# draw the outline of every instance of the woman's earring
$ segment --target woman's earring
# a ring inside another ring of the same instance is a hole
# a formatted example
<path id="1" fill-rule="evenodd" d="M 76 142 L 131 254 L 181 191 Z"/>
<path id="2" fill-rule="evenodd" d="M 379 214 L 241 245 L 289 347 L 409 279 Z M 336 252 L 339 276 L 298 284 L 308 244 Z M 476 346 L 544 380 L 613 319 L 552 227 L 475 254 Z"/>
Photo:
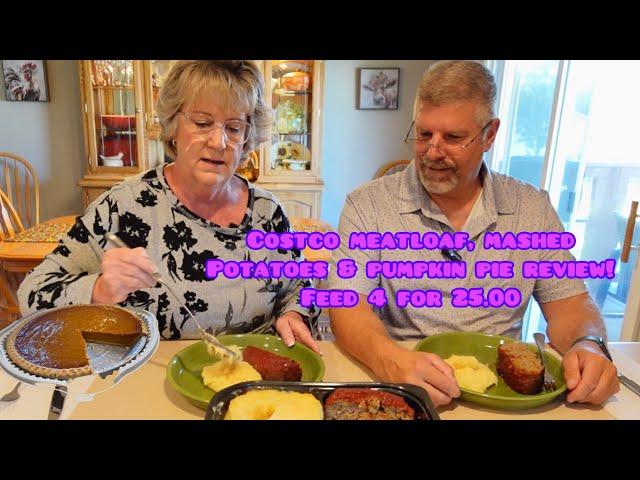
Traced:
<path id="1" fill-rule="evenodd" d="M 175 139 L 173 139 L 171 140 L 171 144 L 175 149 L 176 147 L 176 143 Z"/>

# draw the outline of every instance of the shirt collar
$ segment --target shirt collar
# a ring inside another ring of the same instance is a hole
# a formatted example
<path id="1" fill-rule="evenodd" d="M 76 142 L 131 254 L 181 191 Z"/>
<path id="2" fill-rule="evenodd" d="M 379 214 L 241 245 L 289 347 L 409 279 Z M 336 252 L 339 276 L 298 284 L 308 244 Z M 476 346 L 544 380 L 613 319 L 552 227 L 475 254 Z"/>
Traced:
<path id="1" fill-rule="evenodd" d="M 399 200 L 399 214 L 413 213 L 419 210 L 427 217 L 448 224 L 447 218 L 430 198 L 419 180 L 414 159 L 402 173 Z M 498 215 L 515 213 L 515 198 L 506 192 L 504 184 L 499 177 L 493 174 L 483 161 L 480 171 L 480 175 L 483 184 L 482 195 L 483 205 L 487 216 L 487 220 L 491 223 L 496 221 Z"/>

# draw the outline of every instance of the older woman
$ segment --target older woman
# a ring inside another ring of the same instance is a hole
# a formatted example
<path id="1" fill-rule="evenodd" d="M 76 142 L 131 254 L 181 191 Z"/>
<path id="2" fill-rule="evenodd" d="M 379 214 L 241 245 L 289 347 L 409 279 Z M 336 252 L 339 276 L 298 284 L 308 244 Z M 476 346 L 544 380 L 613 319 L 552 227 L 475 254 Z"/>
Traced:
<path id="1" fill-rule="evenodd" d="M 262 75 L 251 61 L 182 61 L 175 64 L 165 80 L 157 105 L 165 150 L 174 161 L 121 182 L 95 200 L 52 254 L 27 276 L 17 292 L 22 312 L 78 303 L 116 304 L 149 310 L 157 317 L 162 337 L 166 339 L 198 338 L 198 331 L 194 322 L 171 295 L 152 276 L 157 270 L 173 287 L 204 327 L 213 333 L 279 333 L 287 344 L 292 345 L 296 339 L 318 351 L 308 328 L 315 320 L 319 312 L 299 306 L 299 290 L 312 284 L 307 280 L 282 278 L 274 279 L 230 279 L 220 276 L 213 280 L 205 277 L 205 264 L 208 259 L 267 261 L 300 261 L 301 255 L 299 250 L 247 250 L 245 235 L 253 229 L 280 232 L 289 231 L 289 222 L 276 197 L 252 185 L 234 173 L 239 164 L 258 143 L 268 139 L 272 118 L 271 109 L 264 103 Z M 109 232 L 116 233 L 131 249 L 111 247 L 104 236 Z"/>

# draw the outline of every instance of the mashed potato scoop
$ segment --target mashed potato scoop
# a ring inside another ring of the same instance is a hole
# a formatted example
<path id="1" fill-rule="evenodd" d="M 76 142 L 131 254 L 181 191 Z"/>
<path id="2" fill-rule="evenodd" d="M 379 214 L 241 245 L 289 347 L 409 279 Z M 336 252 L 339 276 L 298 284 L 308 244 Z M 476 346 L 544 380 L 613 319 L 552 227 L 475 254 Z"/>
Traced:
<path id="1" fill-rule="evenodd" d="M 459 387 L 479 393 L 483 393 L 491 386 L 498 383 L 498 378 L 487 366 L 481 363 L 473 356 L 453 355 L 443 361 L 450 365 L 454 371 L 455 377 Z"/>
<path id="2" fill-rule="evenodd" d="M 247 381 L 255 381 L 262 380 L 262 376 L 248 362 L 242 361 L 236 361 L 231 357 L 226 357 L 215 363 L 204 367 L 201 374 L 204 384 L 209 388 L 217 392 L 235 384 Z"/>

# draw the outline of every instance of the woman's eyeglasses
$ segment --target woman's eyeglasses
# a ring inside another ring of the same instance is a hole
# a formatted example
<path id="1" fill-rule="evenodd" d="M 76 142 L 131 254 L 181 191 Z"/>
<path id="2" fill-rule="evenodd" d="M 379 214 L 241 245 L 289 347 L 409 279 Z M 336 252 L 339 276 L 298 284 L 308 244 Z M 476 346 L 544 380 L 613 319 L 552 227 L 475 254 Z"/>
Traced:
<path id="1" fill-rule="evenodd" d="M 215 131 L 216 127 L 221 128 L 223 132 L 223 136 L 226 143 L 240 146 L 245 144 L 249 138 L 251 130 L 251 123 L 241 120 L 233 119 L 222 122 L 218 122 L 206 114 L 198 113 L 192 113 L 179 111 L 188 121 L 188 128 L 193 135 L 201 136 L 204 139 L 208 139 L 211 134 Z"/>

